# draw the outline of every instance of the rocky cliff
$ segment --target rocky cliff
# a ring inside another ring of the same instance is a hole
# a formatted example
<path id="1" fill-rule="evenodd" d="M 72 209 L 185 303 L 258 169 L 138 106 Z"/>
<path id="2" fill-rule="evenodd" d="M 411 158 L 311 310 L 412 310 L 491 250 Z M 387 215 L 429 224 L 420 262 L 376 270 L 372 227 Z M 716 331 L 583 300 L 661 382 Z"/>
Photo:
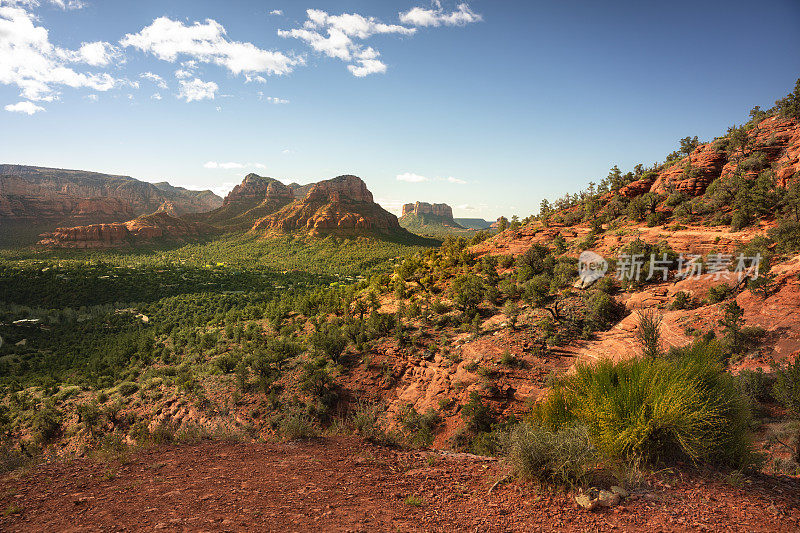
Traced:
<path id="1" fill-rule="evenodd" d="M 277 211 L 294 200 L 294 191 L 288 186 L 276 179 L 251 173 L 225 197 L 221 207 L 209 212 L 186 217 L 188 220 L 201 222 L 232 230 L 248 230 L 254 222 L 267 215 Z"/>
<path id="2" fill-rule="evenodd" d="M 684 193 L 691 197 L 701 196 L 712 182 L 720 178 L 724 179 L 730 177 L 738 169 L 746 175 L 753 176 L 758 173 L 749 169 L 754 166 L 753 158 L 758 158 L 760 167 L 769 168 L 774 171 L 776 186 L 785 187 L 788 183 L 800 170 L 800 121 L 776 116 L 772 116 L 761 121 L 752 129 L 747 132 L 742 145 L 730 150 L 726 144 L 727 138 L 699 145 L 687 156 L 668 165 L 649 177 L 635 181 L 620 189 L 620 195 L 629 198 L 635 197 L 650 192 L 662 194 L 672 190 Z"/>
<path id="3" fill-rule="evenodd" d="M 208 211 L 219 207 L 223 200 L 209 191 L 194 191 L 172 186 L 165 182 L 154 184 L 140 181 L 127 176 L 110 175 L 91 172 L 13 165 L 0 165 L 0 220 L 5 222 L 104 223 L 125 221 L 144 214 L 155 212 L 168 202 L 174 212 L 181 214 Z"/>
<path id="4" fill-rule="evenodd" d="M 40 245 L 51 248 L 79 248 L 83 249 L 106 248 L 115 248 L 156 243 L 176 243 L 191 242 L 211 233 L 213 229 L 198 223 L 190 222 L 172 216 L 163 211 L 149 215 L 145 215 L 123 223 L 96 224 L 66 228 L 59 228 L 52 232 L 41 235 Z"/>
<path id="5" fill-rule="evenodd" d="M 318 182 L 309 187 L 294 187 L 295 191 L 307 190 L 304 196 L 298 198 L 278 211 L 262 218 L 254 224 L 252 230 L 258 233 L 306 231 L 312 234 L 350 234 L 377 233 L 382 234 L 402 232 L 396 216 L 386 211 L 373 201 L 373 196 L 361 179 L 352 175 L 343 175 L 330 180 Z"/>
<path id="6" fill-rule="evenodd" d="M 453 215 L 452 208 L 446 204 L 432 204 L 424 202 L 412 203 L 404 204 L 402 210 L 402 216 L 405 216 L 409 214 L 420 215 L 432 215 L 450 219 L 453 219 Z"/>
<path id="7" fill-rule="evenodd" d="M 288 186 L 273 178 L 250 174 L 226 196 L 219 208 L 208 212 L 181 215 L 172 202 L 163 202 L 156 213 L 121 223 L 111 223 L 64 227 L 40 236 L 39 244 L 48 247 L 93 248 L 129 246 L 153 242 L 183 242 L 214 233 L 250 230 L 263 235 L 301 231 L 315 235 L 330 234 L 407 234 L 400 226 L 396 216 L 386 211 L 373 201 L 373 195 L 359 177 L 347 175 L 303 186 L 294 184 Z"/>

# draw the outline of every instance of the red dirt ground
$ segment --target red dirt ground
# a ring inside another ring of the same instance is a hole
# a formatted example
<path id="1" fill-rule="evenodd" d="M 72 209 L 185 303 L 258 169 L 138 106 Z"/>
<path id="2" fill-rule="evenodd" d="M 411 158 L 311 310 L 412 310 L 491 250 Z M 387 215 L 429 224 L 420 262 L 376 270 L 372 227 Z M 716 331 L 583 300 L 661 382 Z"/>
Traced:
<path id="1" fill-rule="evenodd" d="M 6 511 L 0 518 L 1 531 L 321 531 L 643 531 L 796 531 L 800 526 L 800 480 L 784 477 L 757 477 L 736 488 L 717 475 L 688 472 L 667 475 L 614 510 L 580 511 L 569 495 L 542 489 L 531 483 L 513 482 L 499 485 L 490 495 L 487 490 L 508 471 L 502 463 L 472 456 L 429 451 L 409 452 L 371 445 L 352 438 L 336 437 L 300 443 L 262 443 L 212 442 L 138 450 L 123 461 L 101 462 L 85 459 L 41 465 L 29 471 L 9 476 L 1 480 L 0 505 Z M 422 498 L 419 507 L 405 502 L 410 494 Z"/>

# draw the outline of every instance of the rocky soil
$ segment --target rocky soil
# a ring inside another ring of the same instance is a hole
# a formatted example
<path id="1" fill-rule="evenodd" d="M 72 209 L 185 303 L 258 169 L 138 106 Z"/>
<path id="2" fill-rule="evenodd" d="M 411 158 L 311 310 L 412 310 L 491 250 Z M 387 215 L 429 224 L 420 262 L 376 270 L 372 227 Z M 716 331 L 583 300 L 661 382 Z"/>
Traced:
<path id="1" fill-rule="evenodd" d="M 129 531 L 152 530 L 177 531 L 503 531 L 792 531 L 800 527 L 800 481 L 783 477 L 757 477 L 742 483 L 736 477 L 688 470 L 665 472 L 648 478 L 614 509 L 582 510 L 570 494 L 519 481 L 495 483 L 508 475 L 504 463 L 475 456 L 433 451 L 401 451 L 369 444 L 351 438 L 337 437 L 297 443 L 258 443 L 212 442 L 145 449 L 120 458 L 45 464 L 2 479 L 0 529 L 7 531 Z"/>

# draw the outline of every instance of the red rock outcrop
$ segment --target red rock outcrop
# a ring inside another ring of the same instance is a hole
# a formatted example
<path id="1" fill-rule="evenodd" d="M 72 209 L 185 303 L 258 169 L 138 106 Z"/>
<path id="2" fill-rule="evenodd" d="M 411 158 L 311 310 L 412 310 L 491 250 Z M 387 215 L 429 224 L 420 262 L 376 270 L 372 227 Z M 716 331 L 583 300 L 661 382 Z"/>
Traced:
<path id="1" fill-rule="evenodd" d="M 623 187 L 619 190 L 619 194 L 624 197 L 630 198 L 642 195 L 650 191 L 655 180 L 644 178 L 633 182 Z"/>
<path id="2" fill-rule="evenodd" d="M 767 161 L 775 172 L 776 176 L 776 185 L 785 187 L 800 170 L 800 121 L 774 116 L 764 120 L 749 132 L 749 140 L 744 153 L 738 151 L 733 153 L 731 159 L 723 168 L 721 174 L 723 178 L 730 176 L 736 170 L 738 162 L 753 152 L 760 152 L 766 155 Z"/>
<path id="3" fill-rule="evenodd" d="M 292 190 L 281 182 L 272 178 L 263 177 L 252 173 L 246 176 L 241 184 L 237 185 L 225 198 L 222 205 L 225 206 L 243 204 L 255 206 L 267 199 L 279 199 L 277 198 L 293 199 L 294 197 Z"/>
<path id="4" fill-rule="evenodd" d="M 410 215 L 432 215 L 442 217 L 449 219 L 453 219 L 453 215 L 452 208 L 447 204 L 432 204 L 425 202 L 412 203 L 404 204 L 402 210 L 402 216 Z"/>
<path id="5" fill-rule="evenodd" d="M 13 165 L 0 165 L 0 220 L 14 222 L 27 221 L 38 223 L 51 221 L 55 223 L 72 222 L 104 223 L 125 221 L 144 214 L 154 212 L 166 202 L 170 202 L 176 211 L 188 213 L 208 211 L 221 205 L 221 199 L 209 191 L 191 191 L 164 183 L 155 184 L 139 181 L 129 177 L 80 171 Z"/>
<path id="6" fill-rule="evenodd" d="M 710 183 L 719 177 L 726 162 L 726 153 L 714 149 L 712 142 L 698 146 L 689 156 L 673 164 L 666 169 L 660 172 L 650 188 L 651 191 L 661 194 L 665 193 L 670 185 L 674 186 L 675 190 L 691 196 L 699 196 L 703 194 Z"/>
<path id="7" fill-rule="evenodd" d="M 111 248 L 145 244 L 158 241 L 175 242 L 187 242 L 196 240 L 202 236 L 211 232 L 211 228 L 195 223 L 188 222 L 170 215 L 164 212 L 158 212 L 150 215 L 146 215 L 124 223 L 96 224 L 66 228 L 59 228 L 52 232 L 41 235 L 39 245 L 50 248 Z"/>
<path id="8" fill-rule="evenodd" d="M 752 154 L 759 152 L 764 154 L 767 166 L 776 172 L 776 186 L 785 187 L 800 171 L 800 121 L 777 116 L 773 116 L 763 120 L 748 132 L 748 141 L 744 151 L 738 150 L 729 155 L 715 148 L 713 142 L 700 145 L 692 151 L 690 155 L 678 161 L 660 172 L 649 190 L 653 192 L 662 193 L 666 192 L 670 184 L 679 192 L 683 192 L 690 196 L 699 196 L 703 194 L 710 183 L 719 178 L 727 178 L 735 172 L 741 162 Z M 632 183 L 620 190 L 620 194 L 630 197 L 645 193 L 642 181 Z"/>
<path id="9" fill-rule="evenodd" d="M 312 234 L 345 233 L 389 233 L 403 231 L 400 227 L 396 216 L 386 211 L 373 201 L 372 194 L 360 178 L 349 174 L 314 184 L 303 197 L 284 207 L 278 211 L 262 218 L 253 225 L 252 231 L 260 233 L 306 231 Z"/>

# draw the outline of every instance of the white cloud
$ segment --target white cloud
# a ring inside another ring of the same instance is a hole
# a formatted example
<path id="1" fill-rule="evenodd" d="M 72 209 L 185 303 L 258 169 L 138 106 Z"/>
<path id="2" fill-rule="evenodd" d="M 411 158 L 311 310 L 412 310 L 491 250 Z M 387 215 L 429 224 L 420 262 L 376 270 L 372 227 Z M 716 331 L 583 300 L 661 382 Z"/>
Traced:
<path id="1" fill-rule="evenodd" d="M 302 58 L 290 57 L 280 52 L 260 49 L 251 43 L 228 40 L 225 28 L 213 19 L 207 19 L 204 23 L 196 22 L 189 27 L 182 22 L 163 17 L 159 17 L 137 34 L 128 34 L 119 42 L 126 47 L 133 47 L 167 62 L 176 62 L 181 55 L 203 63 L 212 63 L 226 68 L 236 75 L 243 73 L 264 73 L 270 75 L 282 75 L 290 73 L 298 65 L 304 64 Z"/>
<path id="2" fill-rule="evenodd" d="M 49 0 L 49 2 L 65 10 L 73 10 L 85 8 L 86 4 L 83 0 Z"/>
<path id="3" fill-rule="evenodd" d="M 253 168 L 262 170 L 268 168 L 263 163 L 249 163 L 208 161 L 203 166 L 204 168 L 209 169 L 236 170 L 247 168 Z"/>
<path id="4" fill-rule="evenodd" d="M 88 99 L 95 102 L 99 100 L 99 96 L 96 94 L 89 94 L 88 96 L 87 94 L 87 99 Z"/>
<path id="5" fill-rule="evenodd" d="M 435 2 L 435 9 L 428 9 L 420 7 L 415 7 L 408 11 L 399 15 L 399 19 L 401 23 L 421 27 L 437 27 L 442 25 L 451 26 L 463 26 L 467 24 L 482 21 L 482 16 L 473 12 L 466 3 L 462 3 L 457 6 L 457 10 L 450 13 L 445 13 L 439 2 Z"/>
<path id="6" fill-rule="evenodd" d="M 396 180 L 411 183 L 417 183 L 431 181 L 427 177 L 412 173 L 407 172 L 396 176 Z"/>
<path id="7" fill-rule="evenodd" d="M 398 215 L 402 212 L 402 207 L 404 202 L 400 200 L 383 198 L 377 198 L 376 201 L 378 204 L 388 211 Z"/>
<path id="8" fill-rule="evenodd" d="M 179 83 L 180 87 L 178 98 L 185 99 L 186 102 L 198 101 L 206 99 L 214 99 L 215 95 L 219 88 L 215 82 L 205 82 L 195 77 L 192 81 L 181 80 Z"/>
<path id="9" fill-rule="evenodd" d="M 22 8 L 5 2 L 0 4 L 0 84 L 15 85 L 20 88 L 22 97 L 32 101 L 53 101 L 59 98 L 60 94 L 57 87 L 88 88 L 98 91 L 108 91 L 122 82 L 105 73 L 97 73 L 79 72 L 67 66 L 68 62 L 80 62 L 99 66 L 113 57 L 113 47 L 107 43 L 84 43 L 80 50 L 66 50 L 50 43 L 48 29 L 37 25 L 35 15 Z M 65 8 L 69 8 L 70 2 L 62 2 Z"/>
<path id="10" fill-rule="evenodd" d="M 37 105 L 29 101 L 21 101 L 16 104 L 9 104 L 4 107 L 5 110 L 11 112 L 26 113 L 24 114 L 32 115 L 38 112 L 45 111 L 45 108 Z"/>
<path id="11" fill-rule="evenodd" d="M 281 16 L 283 15 L 283 11 L 279 9 L 276 9 L 269 12 L 269 15 L 276 16 Z"/>
<path id="12" fill-rule="evenodd" d="M 273 104 L 287 104 L 291 102 L 289 100 L 271 96 L 265 96 L 263 92 L 259 92 L 258 95 L 259 99 Z"/>
<path id="13" fill-rule="evenodd" d="M 174 74 L 176 78 L 181 79 L 185 79 L 189 78 L 193 76 L 193 73 L 188 70 L 182 69 L 177 69 Z"/>
<path id="14" fill-rule="evenodd" d="M 81 61 L 92 66 L 106 66 L 115 61 L 121 61 L 121 53 L 119 49 L 107 42 L 97 41 L 98 42 L 83 43 L 78 51 Z"/>
<path id="15" fill-rule="evenodd" d="M 283 37 L 300 39 L 308 44 L 311 48 L 332 58 L 336 58 L 349 63 L 348 69 L 354 76 L 362 77 L 375 73 L 382 73 L 386 71 L 386 65 L 378 59 L 379 53 L 370 47 L 365 49 L 358 40 L 362 41 L 379 34 L 413 35 L 417 29 L 398 25 L 385 24 L 372 17 L 367 17 L 357 14 L 329 15 L 326 11 L 307 9 L 307 19 L 302 27 L 289 30 L 279 30 L 277 34 Z"/>
<path id="16" fill-rule="evenodd" d="M 154 93 L 151 97 L 151 99 L 156 100 L 161 100 L 162 98 L 161 94 L 159 93 Z"/>
<path id="17" fill-rule="evenodd" d="M 140 78 L 147 79 L 151 81 L 156 84 L 159 88 L 163 89 L 167 89 L 168 85 L 164 79 L 159 75 L 155 74 L 151 72 L 145 72 L 140 74 Z"/>
<path id="18" fill-rule="evenodd" d="M 455 184 L 466 184 L 466 181 L 452 176 L 446 178 L 436 177 L 432 179 L 428 177 L 413 173 L 408 172 L 397 175 L 396 180 L 411 183 L 419 183 L 433 181 L 444 181 Z"/>
<path id="19" fill-rule="evenodd" d="M 51 4 L 64 10 L 70 10 L 81 9 L 87 5 L 83 0 L 44 0 L 44 3 Z M 41 6 L 42 1 L 38 0 L 4 0 L 0 3 L 4 3 L 13 6 L 22 6 L 30 8 Z"/>
<path id="20" fill-rule="evenodd" d="M 260 83 L 266 83 L 267 80 L 262 76 L 258 75 L 255 76 L 245 75 L 245 83 L 257 82 Z"/>

